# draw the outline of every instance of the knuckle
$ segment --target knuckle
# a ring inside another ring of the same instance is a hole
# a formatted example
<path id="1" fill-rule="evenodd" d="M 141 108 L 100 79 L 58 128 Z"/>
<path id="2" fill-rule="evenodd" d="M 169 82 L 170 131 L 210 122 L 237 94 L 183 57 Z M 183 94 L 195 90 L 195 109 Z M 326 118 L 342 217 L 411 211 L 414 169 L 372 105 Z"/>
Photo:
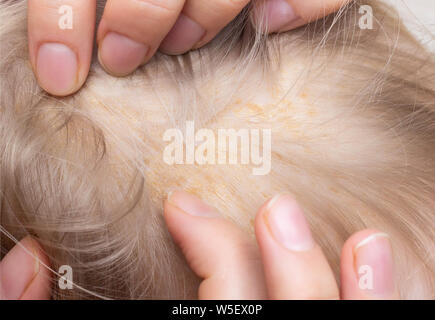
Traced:
<path id="1" fill-rule="evenodd" d="M 135 0 L 143 5 L 148 7 L 151 10 L 156 11 L 156 13 L 163 15 L 172 15 L 177 14 L 180 10 L 180 2 L 182 1 L 176 0 L 165 1 L 155 0 Z"/>

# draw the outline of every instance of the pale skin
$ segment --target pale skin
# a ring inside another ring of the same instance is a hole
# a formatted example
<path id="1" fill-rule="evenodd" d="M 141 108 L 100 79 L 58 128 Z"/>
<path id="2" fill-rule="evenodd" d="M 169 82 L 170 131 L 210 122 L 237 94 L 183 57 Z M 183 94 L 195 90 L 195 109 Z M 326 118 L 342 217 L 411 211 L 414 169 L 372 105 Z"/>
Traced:
<path id="1" fill-rule="evenodd" d="M 188 51 L 202 47 L 209 42 L 250 3 L 250 0 L 167 0 L 163 2 L 155 0 L 108 0 L 96 34 L 99 61 L 105 70 L 112 75 L 121 77 L 131 73 L 151 59 L 158 50 L 168 54 L 182 54 Z M 66 96 L 74 93 L 82 87 L 88 75 L 92 58 L 96 12 L 96 0 L 29 0 L 28 5 L 28 32 L 30 61 L 40 86 L 51 95 Z M 325 16 L 336 11 L 351 0 L 267 0 L 255 2 L 253 21 L 262 31 L 271 33 L 288 31 Z M 260 12 L 264 12 L 268 20 L 264 23 L 260 23 L 255 18 Z"/>
<path id="2" fill-rule="evenodd" d="M 164 216 L 168 229 L 192 270 L 202 279 L 198 293 L 198 299 L 360 299 L 398 299 L 399 295 L 394 280 L 392 254 L 388 238 L 385 234 L 375 230 L 363 230 L 352 235 L 344 244 L 341 257 L 341 287 L 339 287 L 321 248 L 313 239 L 302 209 L 290 195 L 278 195 L 265 203 L 256 214 L 255 227 L 256 243 L 250 236 L 194 195 L 179 191 L 170 194 L 164 204 Z M 42 264 L 48 265 L 48 260 L 36 241 L 28 237 L 12 249 L 0 263 L 1 299 L 48 299 L 50 295 L 50 273 Z M 374 279 L 373 288 L 362 287 L 357 268 L 362 260 L 373 268 Z"/>

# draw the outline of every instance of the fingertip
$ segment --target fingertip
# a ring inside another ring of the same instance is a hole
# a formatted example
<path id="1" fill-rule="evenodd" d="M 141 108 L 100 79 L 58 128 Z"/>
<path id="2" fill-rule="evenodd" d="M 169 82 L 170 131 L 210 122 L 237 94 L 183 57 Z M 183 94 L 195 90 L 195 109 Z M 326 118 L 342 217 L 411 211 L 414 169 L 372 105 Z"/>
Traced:
<path id="1" fill-rule="evenodd" d="M 389 235 L 384 232 L 374 229 L 366 229 L 353 234 L 345 243 L 342 250 L 341 261 L 341 271 L 342 293 L 343 299 L 396 299 L 399 297 L 395 283 L 394 266 L 394 260 Z"/>
<path id="2" fill-rule="evenodd" d="M 23 300 L 47 300 L 51 298 L 51 275 L 50 270 L 46 267 L 50 266 L 50 262 L 48 258 L 40 244 L 34 239 L 28 236 L 25 240 L 29 239 L 29 244 L 33 250 L 34 254 L 38 259 L 34 259 L 35 265 L 35 271 L 33 279 L 25 290 L 20 299 Z"/>
<path id="3" fill-rule="evenodd" d="M 259 230 L 265 230 L 261 234 L 263 236 L 266 229 L 274 240 L 285 248 L 292 251 L 309 251 L 315 247 L 315 243 L 311 233 L 310 228 L 303 211 L 294 197 L 288 194 L 279 194 L 270 200 L 261 208 L 256 221 Z"/>
<path id="4" fill-rule="evenodd" d="M 213 208 L 194 195 L 181 191 L 175 191 L 170 193 L 164 204 L 165 218 L 170 232 L 175 242 L 181 249 L 190 267 L 200 278 L 204 279 L 199 289 L 199 299 L 256 299 L 265 298 L 265 288 L 259 254 L 254 241 L 245 232 L 229 221 L 225 219 Z"/>
<path id="5" fill-rule="evenodd" d="M 379 234 L 383 233 L 382 231 L 375 229 L 369 228 L 371 229 L 365 229 L 357 232 L 351 235 L 345 242 L 342 249 L 342 254 L 354 253 L 353 252 L 355 247 L 361 242 L 365 239 L 375 234 Z"/>
<path id="6" fill-rule="evenodd" d="M 78 91 L 83 85 L 88 75 L 92 56 L 96 4 L 95 0 L 78 0 L 66 5 L 54 0 L 28 2 L 28 34 L 29 56 L 31 64 L 40 87 L 50 94 L 61 97 L 70 95 Z"/>
<path id="7" fill-rule="evenodd" d="M 288 194 L 286 193 L 279 193 L 274 196 L 270 198 L 265 202 L 263 204 L 259 209 L 255 217 L 255 223 L 254 223 L 256 228 L 262 228 L 265 226 L 265 222 L 267 221 L 265 216 L 269 211 L 269 210 L 277 200 L 278 199 L 282 196 Z"/>
<path id="8" fill-rule="evenodd" d="M 342 247 L 340 264 L 341 268 L 341 272 L 342 294 L 343 298 L 350 299 L 357 299 L 360 295 L 358 287 L 358 281 L 357 276 L 355 271 L 354 250 L 358 243 L 362 241 L 366 238 L 373 234 L 379 233 L 379 231 L 375 229 L 364 229 L 353 234 L 346 240 Z"/>
<path id="9" fill-rule="evenodd" d="M 192 216 L 201 217 L 219 217 L 220 215 L 217 210 L 207 204 L 195 195 L 182 191 L 173 191 L 168 195 L 167 202 L 172 205 L 180 209 L 184 212 Z"/>
<path id="10" fill-rule="evenodd" d="M 314 1 L 294 0 L 267 0 L 258 2 L 258 3 L 254 9 L 253 23 L 259 31 L 265 33 L 285 32 L 299 27 L 324 17 L 338 10 L 346 5 L 351 0 L 318 0 Z"/>
<path id="11" fill-rule="evenodd" d="M 331 269 L 321 249 L 315 242 L 312 236 L 310 228 L 303 211 L 294 197 L 288 194 L 279 194 L 264 204 L 256 217 L 256 233 L 257 239 L 263 259 L 265 274 L 270 296 L 274 299 L 338 299 L 338 289 Z"/>
<path id="12" fill-rule="evenodd" d="M 263 33 L 273 33 L 285 31 L 292 29 L 304 24 L 304 20 L 300 18 L 293 5 L 288 0 L 269 0 L 258 2 L 254 9 L 253 16 L 253 22 L 258 30 Z"/>
<path id="13" fill-rule="evenodd" d="M 171 55 L 176 55 L 185 53 L 193 49 L 197 49 L 197 44 L 201 43 L 202 46 L 201 40 L 206 33 L 205 29 L 199 24 L 195 21 L 186 15 L 181 13 L 171 30 L 166 36 L 160 45 L 160 51 L 166 54 Z"/>
<path id="14" fill-rule="evenodd" d="M 114 32 L 108 32 L 100 42 L 98 50 L 98 60 L 107 73 L 117 77 L 123 77 L 128 75 L 135 71 L 142 63 L 144 63 L 150 49 L 148 45 L 136 41 L 124 35 Z"/>
<path id="15" fill-rule="evenodd" d="M 184 222 L 183 222 L 185 214 L 183 211 L 166 200 L 164 203 L 163 209 L 163 216 L 167 227 L 169 232 L 177 243 L 179 242 L 178 240 L 180 231 L 179 231 L 182 227 L 183 229 Z"/>
<path id="16" fill-rule="evenodd" d="M 79 79 L 79 65 L 77 56 L 75 52 L 67 46 L 61 43 L 44 43 L 38 48 L 35 71 L 38 82 L 42 89 L 51 94 L 57 96 L 66 96 L 76 92 L 82 85 Z"/>
<path id="17" fill-rule="evenodd" d="M 34 299 L 36 300 L 49 299 L 50 295 L 50 279 L 49 272 L 45 266 L 49 265 L 49 260 L 36 240 L 30 237 L 26 237 L 11 250 L 1 262 L 1 273 L 0 277 L 2 281 L 2 285 L 1 289 L 3 298 L 9 300 L 26 299 Z"/>
<path id="18" fill-rule="evenodd" d="M 219 214 L 216 209 L 212 208 L 195 195 L 182 191 L 176 190 L 178 191 L 171 191 L 164 202 L 164 218 L 169 231 L 177 245 L 183 248 L 187 246 L 188 248 L 194 243 L 196 239 L 203 237 L 207 235 L 207 230 L 214 230 L 214 225 L 209 223 L 212 218 L 219 218 Z"/>

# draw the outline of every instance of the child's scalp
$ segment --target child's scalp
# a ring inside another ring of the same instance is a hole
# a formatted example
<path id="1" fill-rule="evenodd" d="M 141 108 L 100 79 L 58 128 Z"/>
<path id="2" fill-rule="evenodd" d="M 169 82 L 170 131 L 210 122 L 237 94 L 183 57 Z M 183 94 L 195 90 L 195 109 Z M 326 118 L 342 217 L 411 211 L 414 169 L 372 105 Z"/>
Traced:
<path id="1" fill-rule="evenodd" d="M 373 0 L 353 1 L 339 12 L 292 32 L 264 37 L 251 26 L 249 7 L 210 44 L 204 48 L 181 56 L 171 57 L 160 54 L 132 75 L 123 79 L 110 77 L 94 62 L 87 82 L 81 91 L 68 98 L 55 98 L 41 91 L 27 62 L 26 0 L 0 2 L 0 40 L 2 44 L 0 60 L 0 209 L 2 229 L 17 238 L 29 233 L 38 238 L 51 257 L 53 269 L 66 264 L 72 267 L 75 284 L 86 289 L 60 290 L 55 286 L 55 298 L 92 298 L 92 293 L 109 298 L 194 298 L 198 281 L 189 270 L 171 240 L 162 220 L 162 200 L 170 190 L 184 189 L 200 196 L 248 232 L 252 232 L 252 220 L 259 205 L 272 195 L 284 191 L 291 192 L 303 206 L 309 221 L 337 275 L 341 245 L 351 233 L 367 227 L 382 229 L 391 235 L 397 260 L 400 290 L 403 298 L 434 298 L 434 271 L 433 242 L 435 195 L 435 61 L 404 28 L 394 10 Z M 193 121 L 197 130 L 204 128 L 216 133 L 221 129 L 271 129 L 271 173 L 261 176 L 252 176 L 252 165 L 230 165 L 168 164 L 162 159 L 167 142 L 162 139 L 167 129 L 178 129 L 184 134 L 188 121 Z M 361 5 L 371 6 L 374 16 L 373 29 L 360 28 Z M 2 253 L 9 243 L 2 241 Z"/>

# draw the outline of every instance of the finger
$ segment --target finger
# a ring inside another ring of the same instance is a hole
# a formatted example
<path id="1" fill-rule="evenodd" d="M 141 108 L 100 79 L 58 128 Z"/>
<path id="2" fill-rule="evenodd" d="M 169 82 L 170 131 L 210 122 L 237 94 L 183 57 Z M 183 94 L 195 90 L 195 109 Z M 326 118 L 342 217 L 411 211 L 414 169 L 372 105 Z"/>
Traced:
<path id="1" fill-rule="evenodd" d="M 233 20 L 249 2 L 249 0 L 211 0 L 207 1 L 201 0 L 187 0 L 182 12 L 176 23 L 164 40 L 161 45 L 160 50 L 169 54 L 180 54 L 203 46 L 215 37 L 217 33 Z"/>
<path id="2" fill-rule="evenodd" d="M 399 295 L 395 284 L 394 275 L 394 264 L 392 251 L 388 235 L 375 230 L 365 230 L 352 235 L 346 242 L 342 250 L 341 267 L 341 290 L 342 298 L 348 300 L 355 299 L 359 300 L 372 299 L 398 299 Z"/>
<path id="3" fill-rule="evenodd" d="M 264 0 L 257 3 L 254 9 L 254 22 L 262 32 L 271 32 L 269 33 L 287 31 L 298 27 L 321 18 L 332 13 L 337 11 L 351 0 L 312 0 L 308 1 L 304 0 Z"/>
<path id="4" fill-rule="evenodd" d="M 73 93 L 80 89 L 87 77 L 89 71 L 92 53 L 95 18 L 95 0 L 66 0 L 62 1 L 52 0 L 34 0 L 28 2 L 28 31 L 30 60 L 39 84 L 46 91 L 57 96 L 65 96 Z"/>
<path id="5" fill-rule="evenodd" d="M 162 41 L 176 21 L 176 20 L 184 5 L 184 0 L 168 0 L 164 1 L 152 0 L 108 0 L 104 12 L 98 31 L 99 57 L 100 62 L 105 69 L 110 73 L 117 76 L 124 76 L 132 72 L 139 66 L 144 63 L 152 57 Z"/>
<path id="6" fill-rule="evenodd" d="M 11 250 L 0 263 L 0 300 L 42 300 L 49 299 L 51 291 L 50 282 L 50 276 L 48 271 L 42 264 L 48 265 L 48 260 L 38 243 L 30 237 L 24 239 Z"/>
<path id="7" fill-rule="evenodd" d="M 259 253 L 254 241 L 246 234 L 230 222 L 224 219 L 214 210 L 195 197 L 183 192 L 174 192 L 165 203 L 165 219 L 169 230 L 174 240 L 180 247 L 192 270 L 200 277 L 204 279 L 200 285 L 199 294 L 199 299 L 262 299 L 266 298 L 266 292 Z"/>
<path id="8" fill-rule="evenodd" d="M 307 222 L 304 217 L 303 212 L 294 199 L 288 195 L 280 195 L 269 201 L 260 211 L 255 221 L 256 234 L 263 260 L 266 282 L 270 298 L 275 299 L 339 299 L 339 293 L 334 276 L 327 261 L 320 248 L 313 239 Z"/>

